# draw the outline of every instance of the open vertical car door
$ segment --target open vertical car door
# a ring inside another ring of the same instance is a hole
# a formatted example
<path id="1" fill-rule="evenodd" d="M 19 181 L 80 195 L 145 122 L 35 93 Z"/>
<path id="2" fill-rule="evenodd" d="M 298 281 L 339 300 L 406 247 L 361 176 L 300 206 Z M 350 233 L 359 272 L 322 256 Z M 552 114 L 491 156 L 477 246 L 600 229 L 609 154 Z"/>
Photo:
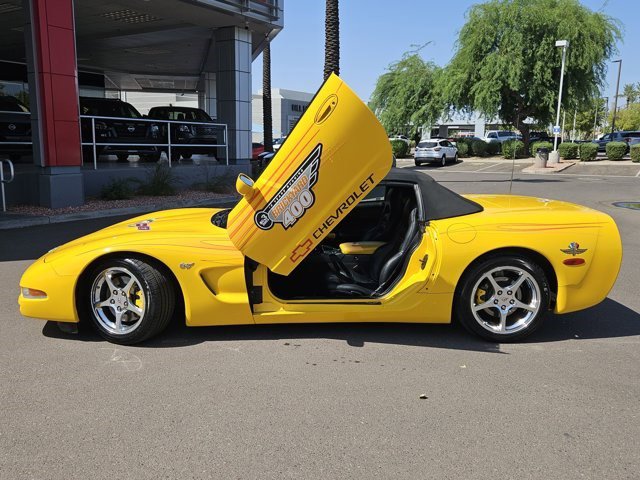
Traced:
<path id="1" fill-rule="evenodd" d="M 231 241 L 246 256 L 266 266 L 275 273 L 288 275 L 384 177 L 391 168 L 392 160 L 391 146 L 384 129 L 372 112 L 338 76 L 332 75 L 324 84 L 264 172 L 255 183 L 246 176 L 238 179 L 238 189 L 244 196 L 229 215 L 227 226 Z"/>

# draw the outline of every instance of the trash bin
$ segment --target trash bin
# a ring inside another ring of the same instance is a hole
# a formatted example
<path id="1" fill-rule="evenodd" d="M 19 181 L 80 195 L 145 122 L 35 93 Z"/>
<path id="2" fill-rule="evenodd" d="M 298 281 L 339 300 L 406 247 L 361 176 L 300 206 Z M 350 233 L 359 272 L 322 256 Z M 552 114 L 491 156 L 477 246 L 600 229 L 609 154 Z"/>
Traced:
<path id="1" fill-rule="evenodd" d="M 535 168 L 546 168 L 549 157 L 549 149 L 544 147 L 536 149 L 536 155 L 534 164 Z"/>

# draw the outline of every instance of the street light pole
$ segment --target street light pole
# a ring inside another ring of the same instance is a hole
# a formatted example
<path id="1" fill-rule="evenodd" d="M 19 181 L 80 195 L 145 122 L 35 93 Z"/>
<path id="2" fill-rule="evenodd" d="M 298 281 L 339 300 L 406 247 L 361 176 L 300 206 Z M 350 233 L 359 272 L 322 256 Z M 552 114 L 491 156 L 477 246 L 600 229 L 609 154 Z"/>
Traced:
<path id="1" fill-rule="evenodd" d="M 613 63 L 618 63 L 619 65 L 617 78 L 616 93 L 614 99 L 614 109 L 613 113 L 611 129 L 611 133 L 613 133 L 615 129 L 615 123 L 617 111 L 617 103 L 619 91 L 620 78 L 621 72 L 622 59 L 611 62 Z"/>
<path id="2" fill-rule="evenodd" d="M 556 47 L 562 47 L 562 60 L 560 82 L 557 107 L 556 114 L 556 121 L 554 127 L 554 162 L 558 162 L 557 151 L 558 137 L 557 128 L 560 122 L 560 112 L 561 106 L 563 85 L 565 64 L 566 58 L 566 52 L 569 45 L 569 40 L 558 40 L 555 44 Z"/>

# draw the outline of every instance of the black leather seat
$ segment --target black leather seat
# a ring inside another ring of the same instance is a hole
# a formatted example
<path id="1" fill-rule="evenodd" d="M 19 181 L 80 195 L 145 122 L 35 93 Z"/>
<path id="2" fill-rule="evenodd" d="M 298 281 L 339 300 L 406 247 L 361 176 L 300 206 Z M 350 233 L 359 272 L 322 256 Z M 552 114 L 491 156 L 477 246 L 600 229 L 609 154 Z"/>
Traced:
<path id="1" fill-rule="evenodd" d="M 408 223 L 404 236 L 398 236 L 397 240 L 382 247 L 373 254 L 370 262 L 368 275 L 349 273 L 351 281 L 330 286 L 332 293 L 349 296 L 370 296 L 382 287 L 387 285 L 399 268 L 412 245 L 419 233 L 417 217 L 417 209 L 413 208 L 408 216 Z"/>

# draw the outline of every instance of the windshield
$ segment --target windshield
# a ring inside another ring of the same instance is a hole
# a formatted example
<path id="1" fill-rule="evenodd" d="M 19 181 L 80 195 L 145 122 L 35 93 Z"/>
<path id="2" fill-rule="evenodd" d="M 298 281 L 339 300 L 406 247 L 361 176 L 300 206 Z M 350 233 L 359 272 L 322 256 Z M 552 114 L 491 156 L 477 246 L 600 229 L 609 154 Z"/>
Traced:
<path id="1" fill-rule="evenodd" d="M 134 107 L 127 103 L 115 100 L 116 101 L 107 100 L 105 101 L 97 99 L 81 99 L 80 103 L 82 115 L 133 118 L 141 118 L 140 114 Z"/>
<path id="2" fill-rule="evenodd" d="M 19 112 L 27 113 L 30 111 L 26 107 L 22 106 L 17 100 L 12 97 L 4 98 L 0 97 L 0 111 Z"/>
<path id="3" fill-rule="evenodd" d="M 437 142 L 421 142 L 416 146 L 419 148 L 432 148 L 437 146 Z"/>
<path id="4" fill-rule="evenodd" d="M 639 138 L 640 138 L 640 132 L 629 132 L 625 134 L 626 137 Z"/>

